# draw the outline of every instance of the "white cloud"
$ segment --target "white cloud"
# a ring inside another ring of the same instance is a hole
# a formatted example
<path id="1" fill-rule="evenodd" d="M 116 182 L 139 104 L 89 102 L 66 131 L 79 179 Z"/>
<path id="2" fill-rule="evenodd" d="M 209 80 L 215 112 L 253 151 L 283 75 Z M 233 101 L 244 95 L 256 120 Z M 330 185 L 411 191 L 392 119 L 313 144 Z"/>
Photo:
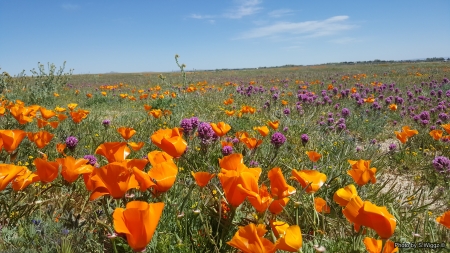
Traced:
<path id="1" fill-rule="evenodd" d="M 68 4 L 63 4 L 61 7 L 66 10 L 76 10 L 80 8 L 80 6 L 75 4 L 71 4 L 67 3 Z"/>
<path id="2" fill-rule="evenodd" d="M 289 9 L 277 9 L 279 10 L 275 10 L 268 13 L 269 16 L 275 18 L 284 17 L 290 15 L 292 15 L 294 11 Z"/>
<path id="3" fill-rule="evenodd" d="M 338 32 L 355 28 L 356 26 L 354 25 L 343 23 L 350 17 L 346 16 L 335 16 L 328 19 L 319 21 L 308 21 L 293 23 L 295 22 L 280 22 L 270 25 L 253 29 L 245 33 L 236 39 L 247 39 L 256 38 L 269 37 L 277 35 L 289 35 L 304 34 L 304 37 L 316 37 L 329 35 L 338 33 Z"/>
<path id="4" fill-rule="evenodd" d="M 235 8 L 229 11 L 224 14 L 224 17 L 232 19 L 239 19 L 245 16 L 253 15 L 262 9 L 262 8 L 258 6 L 260 5 L 262 1 L 260 0 L 239 0 L 239 5 Z"/>
<path id="5" fill-rule="evenodd" d="M 339 38 L 331 40 L 330 41 L 330 42 L 338 44 L 347 44 L 360 42 L 363 40 L 349 37 L 342 37 L 344 38 Z"/>
<path id="6" fill-rule="evenodd" d="M 204 15 L 192 14 L 188 17 L 195 19 L 210 19 L 215 17 L 211 15 Z"/>

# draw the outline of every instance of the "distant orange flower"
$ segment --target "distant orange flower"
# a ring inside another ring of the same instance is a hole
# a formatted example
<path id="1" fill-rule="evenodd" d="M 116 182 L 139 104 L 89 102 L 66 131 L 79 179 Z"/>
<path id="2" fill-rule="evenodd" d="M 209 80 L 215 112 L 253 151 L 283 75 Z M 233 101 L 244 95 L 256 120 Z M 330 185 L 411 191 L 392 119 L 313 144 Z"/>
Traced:
<path id="1" fill-rule="evenodd" d="M 373 238 L 367 237 L 365 237 L 363 241 L 367 251 L 370 253 L 393 253 L 398 252 L 399 248 L 395 247 L 394 242 L 387 240 L 383 250 L 382 240 L 377 240 Z"/>
<path id="2" fill-rule="evenodd" d="M 268 135 L 269 134 L 269 130 L 267 126 L 262 126 L 260 127 L 254 127 L 253 129 L 259 132 L 259 134 L 260 134 L 264 137 Z"/>
<path id="3" fill-rule="evenodd" d="M 227 124 L 224 122 L 220 122 L 216 124 L 214 123 L 210 123 L 210 125 L 215 133 L 216 133 L 216 135 L 220 137 L 223 136 L 231 130 L 231 126 Z"/>
<path id="4" fill-rule="evenodd" d="M 107 159 L 109 163 L 116 162 L 123 162 L 130 153 L 130 149 L 127 146 L 127 142 L 107 142 L 98 146 L 94 154 L 98 154 L 103 156 Z"/>
<path id="5" fill-rule="evenodd" d="M 225 110 L 225 113 L 229 116 L 231 116 L 235 114 L 235 111 L 234 110 L 230 111 L 229 110 Z"/>
<path id="6" fill-rule="evenodd" d="M 2 141 L 3 147 L 6 151 L 10 153 L 16 150 L 17 148 L 25 137 L 26 136 L 26 132 L 22 130 L 0 130 L 0 138 Z"/>
<path id="7" fill-rule="evenodd" d="M 104 96 L 107 96 L 107 93 L 106 92 L 102 92 L 100 93 Z"/>
<path id="8" fill-rule="evenodd" d="M 160 118 L 162 115 L 162 110 L 158 109 L 154 109 L 150 111 L 149 111 L 148 115 L 151 115 L 155 118 Z"/>
<path id="9" fill-rule="evenodd" d="M 145 104 L 144 107 L 144 108 L 146 111 L 150 111 L 152 108 L 152 106 L 150 105 Z"/>
<path id="10" fill-rule="evenodd" d="M 197 172 L 195 173 L 191 171 L 191 175 L 193 176 L 195 180 L 197 185 L 200 187 L 205 187 L 209 182 L 215 175 L 207 172 Z"/>
<path id="11" fill-rule="evenodd" d="M 431 133 L 429 133 L 431 137 L 435 140 L 437 140 L 441 139 L 442 135 L 443 135 L 443 131 L 442 130 L 438 130 L 436 129 L 431 131 L 429 132 Z"/>
<path id="12" fill-rule="evenodd" d="M 450 134 L 450 123 L 446 124 L 442 124 L 441 127 L 445 129 L 444 130 L 448 133 L 446 134 Z"/>
<path id="13" fill-rule="evenodd" d="M 56 149 L 59 154 L 65 155 L 64 153 L 65 147 L 66 149 L 66 144 L 64 143 L 57 143 L 56 145 Z"/>
<path id="14" fill-rule="evenodd" d="M 68 107 L 70 111 L 72 111 L 79 105 L 75 103 L 71 103 L 67 105 L 69 106 Z"/>
<path id="15" fill-rule="evenodd" d="M 33 141 L 39 149 L 41 149 L 48 145 L 54 136 L 54 135 L 46 131 L 40 131 L 38 132 L 33 134 L 32 140 L 31 138 L 30 141 Z"/>
<path id="16" fill-rule="evenodd" d="M 319 197 L 315 197 L 314 199 L 314 203 L 315 209 L 318 213 L 330 213 L 330 207 L 329 207 L 324 199 Z"/>
<path id="17" fill-rule="evenodd" d="M 310 161 L 315 162 L 317 162 L 322 156 L 322 155 L 314 151 L 307 151 L 306 153 L 308 156 L 310 160 Z"/>
<path id="18" fill-rule="evenodd" d="M 446 212 L 442 215 L 436 218 L 436 221 L 449 229 L 450 229 L 450 210 Z"/>
<path id="19" fill-rule="evenodd" d="M 46 108 L 42 107 L 39 108 L 42 118 L 44 118 L 44 120 L 47 120 L 57 115 L 56 114 L 55 112 L 51 110 L 47 110 Z"/>
<path id="20" fill-rule="evenodd" d="M 128 127 L 121 127 L 116 130 L 120 133 L 120 134 L 125 140 L 129 140 L 132 136 L 136 134 L 136 130 L 132 129 L 134 128 Z"/>
<path id="21" fill-rule="evenodd" d="M 227 244 L 231 246 L 240 250 L 245 253 L 252 253 L 256 252 L 265 253 L 274 253 L 276 250 L 275 245 L 269 240 L 263 237 L 267 231 L 263 224 L 256 225 L 251 223 L 244 227 L 240 226 L 239 229 L 233 237 Z"/>
<path id="22" fill-rule="evenodd" d="M 58 106 L 55 108 L 56 113 L 57 112 L 62 112 L 66 111 L 66 109 Z"/>
<path id="23" fill-rule="evenodd" d="M 225 105 L 229 105 L 233 103 L 235 101 L 231 98 L 229 98 L 229 99 L 224 101 L 223 104 Z"/>
<path id="24" fill-rule="evenodd" d="M 366 103 L 371 103 L 375 102 L 375 98 L 373 97 L 369 97 L 365 99 L 362 100 Z"/>
<path id="25" fill-rule="evenodd" d="M 94 169 L 92 165 L 87 164 L 88 160 L 86 159 L 76 159 L 70 156 L 67 157 L 55 159 L 61 166 L 62 167 L 61 174 L 66 181 L 70 183 L 73 183 L 76 179 L 77 181 L 78 176 L 82 174 L 88 174 L 92 173 L 93 169 Z"/>
<path id="26" fill-rule="evenodd" d="M 279 121 L 268 121 L 268 125 L 274 130 L 277 130 L 279 126 Z"/>
<path id="27" fill-rule="evenodd" d="M 59 163 L 55 161 L 51 162 L 52 161 L 47 161 L 47 158 L 45 154 L 43 158 L 35 158 L 33 163 L 36 167 L 37 171 L 36 172 L 42 182 L 47 183 L 49 183 L 53 181 L 57 178 L 59 171 Z"/>
<path id="28" fill-rule="evenodd" d="M 132 149 L 137 152 L 137 151 L 141 150 L 145 143 L 143 142 L 137 142 L 139 143 L 133 142 L 129 142 L 128 144 L 131 148 Z"/>
<path id="29" fill-rule="evenodd" d="M 85 110 L 78 109 L 75 113 L 75 111 L 71 111 L 70 114 L 74 123 L 80 123 L 83 119 L 87 118 L 87 116 L 89 113 L 89 111 Z"/>
<path id="30" fill-rule="evenodd" d="M 127 204 L 125 209 L 121 208 L 116 208 L 113 214 L 114 226 L 114 230 L 119 234 L 124 234 L 130 247 L 137 252 L 144 250 L 151 240 L 158 224 L 165 204 L 161 202 L 157 203 L 148 203 L 141 201 L 132 201 Z"/>
<path id="31" fill-rule="evenodd" d="M 54 97 L 59 97 L 59 94 L 57 93 L 53 93 Z"/>
<path id="32" fill-rule="evenodd" d="M 288 101 L 284 100 L 281 101 L 282 105 L 286 106 L 287 104 L 288 106 Z"/>
<path id="33" fill-rule="evenodd" d="M 185 151 L 187 146 L 187 142 L 182 138 L 182 133 L 180 133 L 179 128 L 175 128 L 171 129 L 161 129 L 155 132 L 151 137 L 152 143 L 166 152 L 170 155 L 174 157 L 180 157 Z"/>
<path id="34" fill-rule="evenodd" d="M 68 118 L 67 117 L 65 114 L 58 114 L 57 116 L 59 121 L 61 122 L 62 121 Z"/>
<path id="35" fill-rule="evenodd" d="M 389 109 L 393 111 L 397 110 L 397 105 L 395 104 L 390 104 L 389 107 Z"/>
<path id="36" fill-rule="evenodd" d="M 326 175 L 315 170 L 302 170 L 298 171 L 294 169 L 292 171 L 292 178 L 299 182 L 303 188 L 304 188 L 307 193 L 316 193 L 325 182 L 327 178 L 327 176 Z"/>
<path id="37" fill-rule="evenodd" d="M 18 166 L 10 164 L 0 164 L 0 191 L 4 190 L 10 182 L 14 180 L 18 175 L 22 171 L 27 168 L 23 166 Z"/>
<path id="38" fill-rule="evenodd" d="M 241 141 L 250 149 L 254 149 L 261 145 L 263 141 L 261 140 L 255 139 L 257 138 L 253 138 L 245 137 L 247 138 L 242 138 Z"/>
<path id="39" fill-rule="evenodd" d="M 359 186 L 362 186 L 366 184 L 367 184 L 370 180 L 372 184 L 376 183 L 375 172 L 376 174 L 377 169 L 375 168 L 370 168 L 370 165 L 371 161 L 369 160 L 357 160 L 359 161 L 348 160 L 348 161 L 352 167 L 352 169 L 348 171 L 347 172 L 348 176 L 349 174 Z"/>

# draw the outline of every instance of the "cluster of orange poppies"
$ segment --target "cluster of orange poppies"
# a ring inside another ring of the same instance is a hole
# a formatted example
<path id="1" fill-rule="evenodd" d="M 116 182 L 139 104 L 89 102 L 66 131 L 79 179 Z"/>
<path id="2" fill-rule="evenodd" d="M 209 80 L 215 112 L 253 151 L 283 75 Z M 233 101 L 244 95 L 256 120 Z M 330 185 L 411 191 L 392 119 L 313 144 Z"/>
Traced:
<path id="1" fill-rule="evenodd" d="M 447 139 L 448 140 L 450 139 L 450 123 L 446 124 L 439 125 L 445 130 L 448 135 L 449 133 L 449 135 L 443 136 L 443 131 L 438 129 L 433 130 L 429 132 L 430 136 L 435 140 Z"/>

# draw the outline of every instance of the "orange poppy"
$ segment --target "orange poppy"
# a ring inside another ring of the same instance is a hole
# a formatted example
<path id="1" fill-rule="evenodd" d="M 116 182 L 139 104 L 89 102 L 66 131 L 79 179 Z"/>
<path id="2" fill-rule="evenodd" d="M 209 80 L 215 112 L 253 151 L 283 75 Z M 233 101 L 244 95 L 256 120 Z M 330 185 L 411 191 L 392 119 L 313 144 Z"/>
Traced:
<path id="1" fill-rule="evenodd" d="M 315 209 L 318 213 L 330 213 L 330 207 L 329 207 L 324 199 L 319 197 L 315 197 L 314 199 L 314 203 Z"/>
<path id="2" fill-rule="evenodd" d="M 450 134 L 450 123 L 446 124 L 442 124 L 441 127 L 445 129 L 444 130 L 448 133 L 446 134 Z"/>
<path id="3" fill-rule="evenodd" d="M 9 109 L 12 116 L 22 125 L 22 124 L 26 124 L 33 121 L 34 115 L 35 117 L 35 111 L 39 110 L 39 106 L 37 106 L 25 107 L 24 105 L 15 103 L 17 104 L 14 105 Z"/>
<path id="4" fill-rule="evenodd" d="M 76 161 L 74 157 L 68 156 L 69 157 L 55 159 L 62 167 L 61 174 L 66 181 L 70 183 L 75 182 L 73 181 L 77 180 L 78 176 L 82 174 L 88 174 L 92 173 L 93 169 L 94 169 L 92 165 L 87 164 L 88 160 L 86 159 L 77 159 Z"/>
<path id="5" fill-rule="evenodd" d="M 264 213 L 268 208 L 272 202 L 273 199 L 269 193 L 267 187 L 263 184 L 262 184 L 258 192 L 253 192 L 245 189 L 242 185 L 238 185 L 238 187 L 241 191 L 242 192 L 247 194 L 247 198 L 251 204 L 256 210 L 256 211 L 260 213 Z"/>
<path id="6" fill-rule="evenodd" d="M 431 137 L 435 140 L 437 140 L 441 139 L 442 135 L 443 135 L 443 131 L 442 130 L 438 130 L 436 129 L 431 131 L 429 132 L 431 133 L 429 133 Z"/>
<path id="7" fill-rule="evenodd" d="M 54 97 L 58 97 L 61 96 L 57 93 L 53 93 Z"/>
<path id="8" fill-rule="evenodd" d="M 130 149 L 127 146 L 127 142 L 107 142 L 102 144 L 96 149 L 95 154 L 98 154 L 103 156 L 107 159 L 109 163 L 116 162 L 123 162 L 130 153 Z"/>
<path id="9" fill-rule="evenodd" d="M 317 162 L 322 156 L 322 155 L 314 151 L 307 151 L 306 153 L 308 156 L 310 160 L 310 161 L 315 162 Z"/>
<path id="10" fill-rule="evenodd" d="M 64 152 L 65 149 L 67 145 L 64 143 L 57 143 L 56 145 L 56 149 L 59 154 L 65 155 Z"/>
<path id="11" fill-rule="evenodd" d="M 143 142 L 137 142 L 139 143 L 133 142 L 129 142 L 128 144 L 131 148 L 132 149 L 137 152 L 137 151 L 141 150 L 145 143 Z"/>
<path id="12" fill-rule="evenodd" d="M 279 121 L 268 121 L 268 125 L 274 130 L 277 130 L 279 126 Z"/>
<path id="13" fill-rule="evenodd" d="M 161 151 L 153 151 L 149 153 L 148 152 L 147 158 L 153 167 L 154 166 L 162 162 L 166 162 L 170 161 L 173 162 L 172 156 L 171 156 L 165 152 Z"/>
<path id="14" fill-rule="evenodd" d="M 233 144 L 232 142 L 222 141 L 221 140 L 221 144 L 222 148 L 226 146 L 231 146 L 232 148 Z"/>
<path id="15" fill-rule="evenodd" d="M 351 185 L 348 185 L 343 188 L 338 189 L 334 194 L 333 196 L 333 200 L 340 205 L 340 206 L 345 207 L 352 198 L 358 196 L 358 194 L 356 188 L 353 184 L 349 184 Z"/>
<path id="16" fill-rule="evenodd" d="M 375 98 L 373 97 L 369 97 L 365 99 L 362 100 L 366 103 L 371 103 L 375 102 Z"/>
<path id="17" fill-rule="evenodd" d="M 327 178 L 327 176 L 326 175 L 315 170 L 302 170 L 298 171 L 294 169 L 292 171 L 292 178 L 299 182 L 303 188 L 304 188 L 307 193 L 316 193 L 325 182 Z"/>
<path id="18" fill-rule="evenodd" d="M 41 181 L 45 183 L 49 183 L 53 181 L 57 178 L 59 171 L 59 163 L 55 161 L 52 162 L 47 160 L 46 154 L 45 156 L 44 154 L 44 158 L 35 158 L 33 162 L 37 169 L 36 173 L 39 177 Z"/>
<path id="19" fill-rule="evenodd" d="M 449 229 L 450 229 L 450 210 L 449 210 L 439 217 L 436 218 L 436 221 Z"/>
<path id="20" fill-rule="evenodd" d="M 0 106 L 0 116 L 1 116 L 5 115 L 6 111 L 6 108 L 2 106 Z"/>
<path id="21" fill-rule="evenodd" d="M 191 171 L 191 175 L 193 176 L 195 180 L 197 185 L 200 187 L 205 187 L 209 182 L 215 175 L 207 172 L 197 172 L 195 173 Z"/>
<path id="22" fill-rule="evenodd" d="M 243 131 L 241 131 L 243 132 L 239 131 L 235 133 L 236 138 L 240 139 L 238 140 L 241 141 L 245 138 L 249 138 L 249 134 L 247 132 Z"/>
<path id="23" fill-rule="evenodd" d="M 57 115 L 59 122 L 60 120 L 60 122 L 65 120 L 66 118 L 67 120 L 67 116 L 64 114 L 59 114 Z"/>
<path id="24" fill-rule="evenodd" d="M 158 224 L 165 204 L 161 202 L 157 203 L 148 203 L 140 201 L 132 201 L 127 204 L 125 209 L 121 208 L 116 208 L 113 215 L 114 230 L 119 234 L 125 234 L 129 246 L 136 252 L 143 251 L 151 240 Z"/>
<path id="25" fill-rule="evenodd" d="M 44 120 L 47 120 L 57 115 L 56 114 L 54 111 L 46 109 L 47 108 L 41 107 L 40 106 L 39 110 L 41 114 L 42 118 L 44 118 Z"/>
<path id="26" fill-rule="evenodd" d="M 155 132 L 151 137 L 152 143 L 173 157 L 180 157 L 185 151 L 187 147 L 187 142 L 182 138 L 182 134 L 179 130 L 179 128 L 175 128 L 171 129 L 161 129 Z"/>
<path id="27" fill-rule="evenodd" d="M 75 112 L 76 111 L 71 111 L 70 114 L 74 123 L 80 123 L 83 119 L 87 118 L 87 116 L 89 113 L 89 111 L 80 109 L 79 109 Z"/>
<path id="28" fill-rule="evenodd" d="M 373 238 L 367 237 L 365 237 L 363 241 L 367 251 L 370 253 L 393 253 L 398 252 L 399 249 L 395 246 L 393 242 L 389 240 L 386 241 L 384 248 L 383 249 L 382 240 L 377 240 Z"/>
<path id="29" fill-rule="evenodd" d="M 366 184 L 367 184 L 370 180 L 372 184 L 376 183 L 376 179 L 375 174 L 377 170 L 376 168 L 370 168 L 370 160 L 357 160 L 359 161 L 348 160 L 348 161 L 352 167 L 352 169 L 348 171 L 347 172 L 348 176 L 349 174 L 359 186 L 362 186 Z"/>
<path id="30" fill-rule="evenodd" d="M 286 206 L 290 199 L 287 196 L 286 198 L 273 200 L 270 204 L 268 209 L 273 215 L 277 215 L 281 213 L 284 209 L 285 205 Z"/>
<path id="31" fill-rule="evenodd" d="M 240 226 L 238 231 L 235 234 L 231 240 L 226 243 L 231 246 L 240 250 L 245 253 L 252 253 L 256 252 L 267 253 L 274 253 L 276 250 L 275 245 L 269 240 L 263 237 L 267 231 L 264 225 L 260 224 L 256 225 L 251 223 L 244 227 Z"/>
<path id="32" fill-rule="evenodd" d="M 229 98 L 229 99 L 224 101 L 223 104 L 225 105 L 229 105 L 233 103 L 235 101 L 231 98 Z"/>
<path id="33" fill-rule="evenodd" d="M 23 166 L 18 166 L 10 164 L 0 164 L 0 191 L 4 190 L 10 182 L 14 180 L 18 175 L 22 171 L 27 168 Z"/>
<path id="34" fill-rule="evenodd" d="M 12 187 L 14 191 L 20 191 L 26 188 L 29 184 L 39 181 L 40 179 L 36 172 L 33 172 L 28 169 L 26 167 L 20 172 L 19 172 L 15 178 L 12 183 Z"/>
<path id="35" fill-rule="evenodd" d="M 6 151 L 10 153 L 16 150 L 17 148 L 25 137 L 26 136 L 26 132 L 22 130 L 0 130 L 0 139 L 2 139 L 3 147 Z"/>
<path id="36" fill-rule="evenodd" d="M 132 136 L 136 134 L 136 130 L 132 129 L 134 128 L 128 127 L 121 127 L 116 130 L 120 133 L 120 134 L 125 140 L 129 140 Z"/>
<path id="37" fill-rule="evenodd" d="M 262 126 L 260 127 L 254 127 L 253 129 L 258 131 L 260 135 L 261 134 L 264 137 L 268 135 L 269 134 L 269 130 L 267 126 Z"/>
<path id="38" fill-rule="evenodd" d="M 68 107 L 70 111 L 72 111 L 79 105 L 75 103 L 71 103 L 67 105 L 69 106 Z"/>
<path id="39" fill-rule="evenodd" d="M 280 226 L 276 226 L 278 224 L 275 224 L 275 230 L 276 230 L 278 235 L 278 239 L 275 244 L 276 249 L 278 250 L 282 250 L 290 252 L 298 252 L 299 250 L 302 246 L 303 241 L 302 240 L 302 236 L 300 227 L 298 225 L 294 225 L 290 226 L 286 224 L 287 225 Z M 272 226 L 272 230 L 274 230 L 274 226 Z M 278 222 L 279 225 L 282 222 Z"/>
<path id="40" fill-rule="evenodd" d="M 48 145 L 53 137 L 54 137 L 54 135 L 46 131 L 40 131 L 38 132 L 33 134 L 32 139 L 29 140 L 32 141 L 36 144 L 39 149 L 41 149 Z"/>
<path id="41" fill-rule="evenodd" d="M 261 140 L 255 139 L 257 138 L 253 138 L 245 137 L 247 138 L 242 138 L 241 141 L 250 149 L 254 149 L 261 145 L 263 141 Z"/>
<path id="42" fill-rule="evenodd" d="M 154 183 L 153 189 L 156 194 L 166 192 L 172 187 L 175 182 L 178 173 L 178 169 L 175 163 L 171 160 L 169 161 L 161 162 L 154 165 L 148 172 L 149 176 Z"/>
<path id="43" fill-rule="evenodd" d="M 148 115 L 151 115 L 155 118 L 160 118 L 162 115 L 162 110 L 158 109 L 154 109 L 150 111 L 149 111 Z"/>
<path id="44" fill-rule="evenodd" d="M 397 110 L 397 105 L 395 104 L 390 104 L 389 107 L 389 109 L 393 111 Z"/>
<path id="45" fill-rule="evenodd" d="M 400 142 L 404 144 L 405 143 L 406 143 L 408 139 L 405 133 L 396 131 L 393 132 L 395 133 L 397 138 Z"/>
<path id="46" fill-rule="evenodd" d="M 418 131 L 416 130 L 411 130 L 409 126 L 403 126 L 402 128 L 402 132 L 404 132 L 409 139 L 411 137 L 418 134 Z"/>
<path id="47" fill-rule="evenodd" d="M 53 109 L 57 112 L 62 112 L 66 111 L 66 109 L 58 106 L 55 107 L 57 108 Z"/>
<path id="48" fill-rule="evenodd" d="M 218 124 L 212 123 L 210 123 L 210 125 L 215 133 L 216 133 L 216 135 L 220 137 L 223 136 L 231 130 L 231 126 L 227 124 L 224 122 L 219 122 Z"/>
<path id="49" fill-rule="evenodd" d="M 230 111 L 231 110 L 225 110 L 225 113 L 229 116 L 231 116 L 235 114 L 235 111 L 234 110 Z"/>
<path id="50" fill-rule="evenodd" d="M 144 107 L 144 108 L 146 111 L 150 111 L 152 108 L 152 106 L 150 105 L 145 104 Z"/>
<path id="51" fill-rule="evenodd" d="M 48 125 L 49 125 L 54 129 L 56 129 L 58 127 L 59 123 L 58 121 L 54 121 L 50 122 L 38 118 L 37 120 L 37 124 L 39 128 L 42 128 Z"/>
<path id="52" fill-rule="evenodd" d="M 268 172 L 268 177 L 270 181 L 270 186 L 272 198 L 273 197 L 277 199 L 281 199 L 296 193 L 296 189 L 293 187 L 287 184 L 280 168 L 277 167 L 272 169 Z"/>

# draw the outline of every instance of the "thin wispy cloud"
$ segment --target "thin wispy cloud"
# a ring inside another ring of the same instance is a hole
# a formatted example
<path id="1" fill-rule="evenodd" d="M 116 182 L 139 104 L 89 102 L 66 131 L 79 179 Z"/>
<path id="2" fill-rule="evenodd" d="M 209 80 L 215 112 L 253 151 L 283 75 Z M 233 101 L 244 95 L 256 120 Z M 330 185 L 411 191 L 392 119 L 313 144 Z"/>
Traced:
<path id="1" fill-rule="evenodd" d="M 342 37 L 344 38 L 339 38 L 331 40 L 330 41 L 330 42 L 338 44 L 348 44 L 352 43 L 363 42 L 361 41 L 363 40 L 349 37 Z"/>
<path id="2" fill-rule="evenodd" d="M 69 11 L 77 10 L 81 7 L 80 6 L 75 4 L 71 4 L 67 3 L 68 4 L 63 4 L 61 7 L 66 10 L 71 10 Z"/>
<path id="3" fill-rule="evenodd" d="M 197 19 L 211 19 L 215 17 L 212 15 L 202 15 L 196 14 L 192 14 L 188 17 L 190 18 Z"/>
<path id="4" fill-rule="evenodd" d="M 317 37 L 335 34 L 343 31 L 352 29 L 356 27 L 356 25 L 348 24 L 345 22 L 350 18 L 347 16 L 335 16 L 328 19 L 318 21 L 290 22 L 279 22 L 271 25 L 255 28 L 249 31 L 245 32 L 240 36 L 235 39 L 247 39 L 269 37 L 285 35 L 284 36 L 303 34 L 305 38 L 306 37 L 310 38 L 313 37 Z"/>
<path id="5" fill-rule="evenodd" d="M 269 17 L 276 18 L 284 17 L 290 15 L 291 15 L 295 12 L 293 10 L 287 9 L 277 9 L 279 10 L 274 10 L 268 13 Z"/>
<path id="6" fill-rule="evenodd" d="M 240 2 L 239 0 L 239 5 L 231 10 L 230 10 L 223 15 L 224 17 L 232 19 L 239 19 L 246 16 L 252 15 L 258 12 L 263 8 L 259 6 L 262 2 L 261 0 L 241 0 Z"/>

